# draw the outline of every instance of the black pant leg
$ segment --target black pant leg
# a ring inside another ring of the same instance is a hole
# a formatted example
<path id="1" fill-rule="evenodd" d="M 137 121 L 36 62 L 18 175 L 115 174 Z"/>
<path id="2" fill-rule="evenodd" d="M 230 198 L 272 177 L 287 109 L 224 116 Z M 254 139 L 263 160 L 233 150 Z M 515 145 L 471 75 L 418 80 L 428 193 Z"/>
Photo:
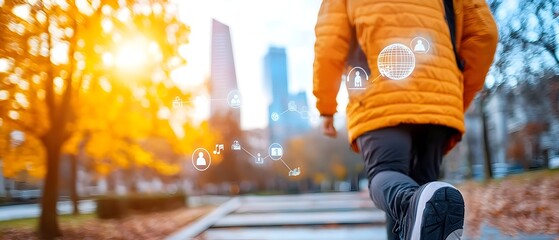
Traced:
<path id="1" fill-rule="evenodd" d="M 444 148 L 449 138 L 455 131 L 451 128 L 438 125 L 418 125 L 412 129 L 413 149 L 415 158 L 411 165 L 410 176 L 420 185 L 430 182 L 435 181 L 439 178 L 440 168 L 444 154 Z"/>
<path id="2" fill-rule="evenodd" d="M 410 170 L 410 161 L 412 157 L 412 136 L 407 127 L 403 126 L 398 126 L 394 127 L 388 127 L 368 132 L 358 137 L 357 142 L 361 154 L 365 162 L 365 166 L 368 178 L 370 182 L 375 175 L 382 171 L 393 171 L 408 175 Z"/>
<path id="3" fill-rule="evenodd" d="M 386 216 L 387 236 L 389 240 L 399 239 L 399 236 L 393 232 L 395 221 L 399 216 L 402 211 L 402 207 L 407 207 L 408 200 L 418 186 L 412 179 L 408 177 L 412 155 L 412 138 L 408 128 L 404 126 L 398 126 L 372 131 L 358 137 L 357 142 L 365 162 L 365 167 L 367 172 L 371 197 L 376 206 L 386 212 Z"/>

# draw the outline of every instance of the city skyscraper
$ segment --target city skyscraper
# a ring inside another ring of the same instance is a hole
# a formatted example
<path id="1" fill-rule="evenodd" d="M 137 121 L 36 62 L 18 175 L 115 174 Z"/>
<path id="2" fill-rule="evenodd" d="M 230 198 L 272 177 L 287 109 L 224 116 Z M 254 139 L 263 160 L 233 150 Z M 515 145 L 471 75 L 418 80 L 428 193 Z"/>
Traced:
<path id="1" fill-rule="evenodd" d="M 274 47 L 270 47 L 264 58 L 265 87 L 268 88 L 272 101 L 269 107 L 269 116 L 270 142 L 284 143 L 289 137 L 299 133 L 302 133 L 310 128 L 308 117 L 308 105 L 305 91 L 294 95 L 289 95 L 288 86 L 287 56 L 285 48 Z M 280 115 L 278 120 L 273 120 L 272 113 L 276 113 Z M 294 105 L 291 109 L 289 105 Z"/>
<path id="2" fill-rule="evenodd" d="M 225 117 L 228 113 L 232 113 L 234 119 L 240 124 L 240 110 L 229 107 L 227 98 L 230 92 L 237 89 L 237 82 L 233 52 L 230 32 L 230 28 L 226 25 L 214 19 L 213 18 L 212 23 L 211 54 L 211 64 L 210 97 L 212 100 L 210 104 L 210 120 L 214 117 L 221 115 Z"/>
<path id="3" fill-rule="evenodd" d="M 266 86 L 271 92 L 272 100 L 272 104 L 280 105 L 286 105 L 288 100 L 288 94 L 287 57 L 286 53 L 285 48 L 274 47 L 270 47 L 264 59 L 265 74 Z"/>

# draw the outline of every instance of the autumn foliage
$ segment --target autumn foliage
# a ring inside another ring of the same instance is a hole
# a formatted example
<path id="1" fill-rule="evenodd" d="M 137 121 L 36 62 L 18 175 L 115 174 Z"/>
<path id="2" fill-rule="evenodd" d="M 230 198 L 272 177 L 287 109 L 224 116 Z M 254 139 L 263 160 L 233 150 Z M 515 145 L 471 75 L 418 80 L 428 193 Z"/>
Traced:
<path id="1" fill-rule="evenodd" d="M 479 236 L 482 225 L 488 225 L 497 228 L 504 233 L 508 235 L 515 235 L 519 233 L 536 234 L 559 234 L 559 188 L 557 184 L 559 180 L 559 173 L 556 171 L 543 171 L 516 176 L 505 179 L 501 181 L 496 181 L 485 184 L 471 182 L 461 185 L 460 189 L 463 193 L 466 204 L 466 225 L 467 235 L 474 236 Z"/>
<path id="2" fill-rule="evenodd" d="M 50 225 L 55 214 L 59 163 L 61 156 L 72 156 L 92 175 L 102 177 L 121 170 L 151 171 L 156 176 L 176 176 L 180 173 L 186 156 L 197 147 L 209 147 L 216 135 L 209 130 L 207 123 L 194 123 L 189 113 L 193 108 L 192 104 L 185 104 L 186 111 L 176 112 L 172 107 L 172 100 L 178 95 L 188 102 L 192 93 L 176 84 L 189 79 L 171 79 L 173 71 L 186 63 L 186 56 L 178 51 L 188 43 L 189 27 L 179 21 L 176 6 L 164 0 L 148 1 L 118 1 L 114 0 L 92 1 L 84 0 L 32 1 L 6 0 L 0 2 L 0 112 L 0 158 L 2 162 L 4 176 L 14 179 L 23 176 L 38 180 L 44 179 L 43 215 L 53 215 L 40 222 L 41 233 L 45 233 L 46 229 L 58 228 L 56 224 Z M 52 236 L 42 235 L 48 238 L 60 234 L 55 231 Z"/>

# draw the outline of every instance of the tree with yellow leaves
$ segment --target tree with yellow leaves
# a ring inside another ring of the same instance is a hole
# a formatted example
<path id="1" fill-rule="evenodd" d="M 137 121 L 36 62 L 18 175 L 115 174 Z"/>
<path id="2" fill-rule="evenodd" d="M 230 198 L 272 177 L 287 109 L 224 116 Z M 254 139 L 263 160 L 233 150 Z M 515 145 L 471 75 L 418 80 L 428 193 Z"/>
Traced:
<path id="1" fill-rule="evenodd" d="M 177 52 L 178 46 L 187 43 L 188 28 L 179 22 L 171 4 L 163 0 L 144 2 L 108 0 L 104 1 L 67 0 L 63 1 L 31 1 L 5 0 L 0 3 L 0 24 L 7 27 L 0 29 L 0 118 L 4 124 L 1 130 L 10 132 L 23 131 L 26 141 L 21 145 L 13 145 L 7 150 L 1 150 L 4 165 L 8 165 L 8 171 L 19 171 L 22 154 L 10 152 L 26 149 L 32 152 L 38 164 L 43 158 L 46 163 L 43 169 L 45 173 L 41 215 L 39 223 L 39 233 L 43 239 L 52 239 L 61 235 L 58 224 L 56 210 L 60 157 L 64 152 L 75 153 L 81 144 L 87 154 L 97 161 L 96 169 L 101 172 L 107 171 L 107 166 L 128 166 L 132 163 L 141 166 L 149 166 L 168 174 L 177 173 L 177 168 L 171 162 L 159 161 L 141 147 L 141 140 L 159 135 L 176 143 L 168 128 L 160 127 L 169 124 L 163 115 L 171 101 L 180 91 L 174 87 L 169 77 L 170 72 L 185 62 Z M 43 152 L 45 159 L 36 154 Z"/>

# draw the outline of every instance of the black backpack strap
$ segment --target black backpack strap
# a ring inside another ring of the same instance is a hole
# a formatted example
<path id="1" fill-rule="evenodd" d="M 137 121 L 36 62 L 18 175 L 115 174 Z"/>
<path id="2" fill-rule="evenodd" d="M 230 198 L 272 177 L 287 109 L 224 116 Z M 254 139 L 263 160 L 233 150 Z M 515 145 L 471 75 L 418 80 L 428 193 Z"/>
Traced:
<path id="1" fill-rule="evenodd" d="M 445 11 L 445 19 L 446 19 L 449 30 L 452 43 L 456 61 L 458 68 L 462 71 L 464 71 L 464 65 L 465 65 L 463 61 L 459 55 L 458 50 L 456 46 L 456 25 L 455 20 L 454 7 L 453 0 L 443 0 Z"/>
<path id="2" fill-rule="evenodd" d="M 351 40 L 350 48 L 347 60 L 347 65 L 351 66 L 352 67 L 360 67 L 364 69 L 367 74 L 371 73 L 368 63 L 367 57 L 363 51 L 358 41 L 358 37 L 354 26 L 352 26 L 352 42 Z"/>

